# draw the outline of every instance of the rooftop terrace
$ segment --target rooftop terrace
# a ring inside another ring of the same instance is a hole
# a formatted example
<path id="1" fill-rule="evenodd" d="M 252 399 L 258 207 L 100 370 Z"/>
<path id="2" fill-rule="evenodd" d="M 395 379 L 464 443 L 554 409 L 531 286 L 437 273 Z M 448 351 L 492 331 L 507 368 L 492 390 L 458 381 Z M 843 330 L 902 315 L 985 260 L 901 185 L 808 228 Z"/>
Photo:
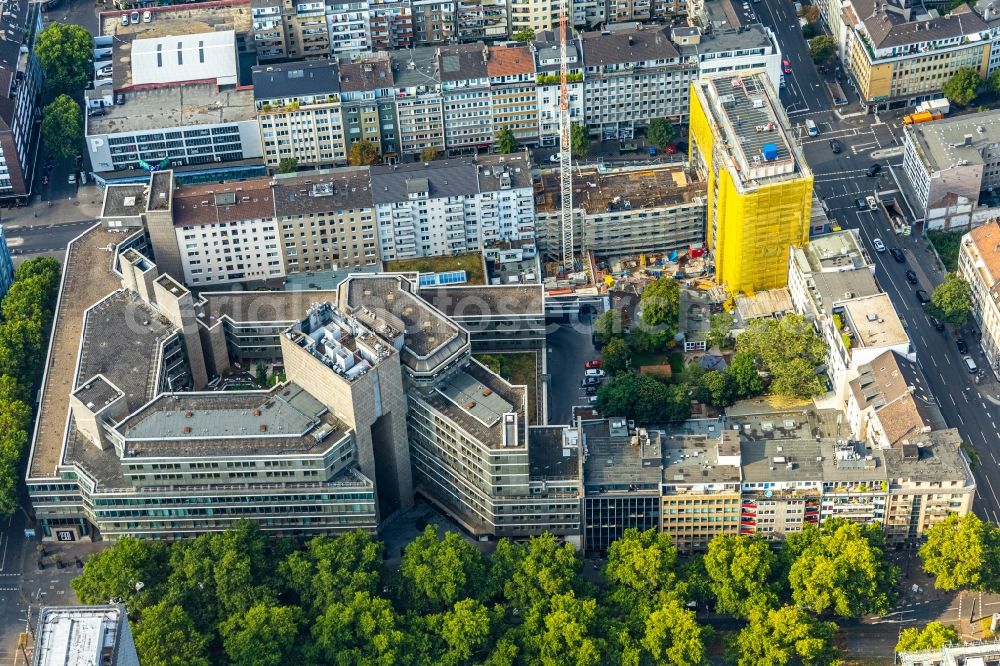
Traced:
<path id="1" fill-rule="evenodd" d="M 129 27 L 121 25 L 121 11 L 101 12 L 99 20 L 100 35 L 127 38 L 139 37 L 149 38 L 173 35 L 180 35 L 227 30 L 233 30 L 237 33 L 249 34 L 252 30 L 250 3 L 244 0 L 229 0 L 225 2 L 192 3 L 148 8 L 152 13 L 152 22 L 130 23 Z"/>
<path id="2" fill-rule="evenodd" d="M 125 102 L 105 108 L 106 115 L 87 117 L 87 136 L 165 129 L 187 126 L 233 123 L 255 119 L 256 115 L 252 90 L 220 90 L 213 84 L 189 84 L 130 91 L 126 93 Z"/>
<path id="3" fill-rule="evenodd" d="M 901 322 L 887 294 L 881 293 L 844 301 L 839 304 L 844 310 L 847 318 L 842 322 L 852 333 L 852 345 L 859 344 L 865 347 L 878 347 L 907 344 L 909 339 Z"/>
<path id="4" fill-rule="evenodd" d="M 581 170 L 575 169 L 573 175 L 574 207 L 584 209 L 589 214 L 596 214 L 633 209 L 676 206 L 692 202 L 695 197 L 704 197 L 706 193 L 705 183 L 690 180 L 682 167 L 674 166 L 664 166 L 638 170 L 616 169 L 602 175 L 593 169 Z M 558 211 L 561 206 L 558 170 L 548 170 L 542 173 L 542 192 L 536 194 L 536 211 L 541 212 Z"/>

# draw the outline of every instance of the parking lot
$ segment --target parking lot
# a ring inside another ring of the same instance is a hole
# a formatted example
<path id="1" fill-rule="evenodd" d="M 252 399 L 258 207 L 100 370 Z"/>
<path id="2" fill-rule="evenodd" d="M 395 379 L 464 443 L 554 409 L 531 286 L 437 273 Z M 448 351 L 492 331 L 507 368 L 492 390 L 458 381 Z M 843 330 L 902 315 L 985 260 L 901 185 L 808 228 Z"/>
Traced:
<path id="1" fill-rule="evenodd" d="M 548 333 L 548 367 L 550 371 L 549 423 L 570 423 L 573 406 L 589 404 L 589 397 L 580 382 L 585 378 L 585 362 L 599 356 L 592 342 L 593 321 L 597 315 L 583 315 L 582 318 L 574 318 L 568 321 L 550 325 Z"/>

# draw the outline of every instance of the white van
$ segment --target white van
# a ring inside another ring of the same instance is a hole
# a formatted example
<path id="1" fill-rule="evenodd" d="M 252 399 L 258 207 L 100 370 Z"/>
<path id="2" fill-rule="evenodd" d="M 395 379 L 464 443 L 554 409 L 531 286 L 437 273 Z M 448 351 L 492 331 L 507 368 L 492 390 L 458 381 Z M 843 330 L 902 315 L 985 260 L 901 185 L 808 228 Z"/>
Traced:
<path id="1" fill-rule="evenodd" d="M 969 372 L 973 374 L 977 373 L 978 369 L 976 364 L 973 359 L 969 356 L 964 356 L 963 359 L 967 367 Z"/>
<path id="2" fill-rule="evenodd" d="M 810 119 L 806 119 L 805 123 L 807 130 L 809 136 L 817 136 L 819 133 L 818 127 L 814 121 Z"/>

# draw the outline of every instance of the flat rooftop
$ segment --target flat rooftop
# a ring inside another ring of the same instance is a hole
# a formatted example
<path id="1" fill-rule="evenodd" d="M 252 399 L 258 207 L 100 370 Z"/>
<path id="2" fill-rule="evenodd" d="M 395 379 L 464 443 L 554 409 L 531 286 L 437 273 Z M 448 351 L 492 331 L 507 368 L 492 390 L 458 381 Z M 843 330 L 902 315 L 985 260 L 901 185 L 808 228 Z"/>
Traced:
<path id="1" fill-rule="evenodd" d="M 811 295 L 819 310 L 828 314 L 832 311 L 833 306 L 840 301 L 880 294 L 879 288 L 871 271 L 867 268 L 861 269 L 832 272 L 813 273 L 808 287 Z"/>
<path id="2" fill-rule="evenodd" d="M 340 285 L 339 303 L 341 310 L 352 313 L 379 335 L 391 341 L 401 332 L 404 337 L 403 363 L 416 373 L 434 370 L 468 346 L 469 335 L 423 299 L 412 293 L 413 284 L 401 276 L 354 275 Z"/>
<path id="3" fill-rule="evenodd" d="M 653 451 L 646 458 L 651 464 L 644 464 L 643 448 L 630 446 L 628 430 L 622 419 L 615 418 L 586 422 L 583 426 L 587 456 L 584 463 L 584 482 L 591 493 L 595 488 L 605 492 L 624 492 L 631 489 L 657 492 L 661 477 L 661 465 L 658 460 L 652 462 L 654 456 L 658 458 L 659 450 Z"/>
<path id="4" fill-rule="evenodd" d="M 961 450 L 962 438 L 957 429 L 945 429 L 930 432 L 923 446 L 915 446 L 886 449 L 883 453 L 887 468 L 889 478 L 912 482 L 939 482 L 943 480 L 965 479 L 965 486 L 975 486 L 975 481 L 964 454 Z"/>
<path id="5" fill-rule="evenodd" d="M 580 444 L 577 429 L 564 426 L 533 426 L 528 429 L 528 437 L 530 476 L 533 479 L 579 479 L 579 458 Z"/>
<path id="6" fill-rule="evenodd" d="M 663 480 L 664 484 L 677 484 L 686 486 L 704 484 L 725 484 L 735 491 L 742 477 L 740 467 L 732 464 L 720 464 L 720 439 L 724 433 L 722 424 L 717 423 L 687 430 L 673 429 L 661 435 Z M 728 452 L 732 459 L 740 455 L 738 448 L 734 451 Z"/>
<path id="7" fill-rule="evenodd" d="M 843 322 L 853 333 L 851 345 L 859 344 L 865 347 L 877 347 L 905 344 L 910 340 L 887 294 L 881 293 L 840 302 L 838 306 L 843 308 L 847 317 Z"/>
<path id="8" fill-rule="evenodd" d="M 121 185 L 110 185 L 106 188 L 100 218 L 121 217 L 137 217 L 146 211 L 148 189 L 146 185 L 125 184 Z"/>
<path id="9" fill-rule="evenodd" d="M 544 289 L 542 285 L 460 285 L 445 287 L 424 287 L 419 290 L 419 296 L 424 299 L 447 316 L 453 318 L 494 316 L 505 315 L 533 315 L 544 316 Z"/>
<path id="10" fill-rule="evenodd" d="M 722 139 L 715 149 L 727 152 L 737 165 L 738 181 L 744 189 L 754 189 L 760 185 L 806 177 L 810 172 L 799 149 L 793 145 L 787 134 L 789 123 L 765 73 L 761 69 L 738 76 L 728 72 L 696 81 L 694 85 L 713 121 L 714 129 Z"/>
<path id="11" fill-rule="evenodd" d="M 95 411 L 99 411 L 110 403 L 124 395 L 119 389 L 109 382 L 103 376 L 99 375 L 85 381 L 73 394 L 80 401 Z"/>
<path id="12" fill-rule="evenodd" d="M 992 288 L 1000 279 L 1000 224 L 997 220 L 993 219 L 969 231 L 969 239 L 962 242 L 973 245 L 972 255 L 979 261 L 974 261 L 975 267 L 980 273 L 983 283 Z"/>
<path id="13" fill-rule="evenodd" d="M 348 433 L 348 427 L 333 416 L 325 406 L 296 384 L 289 383 L 267 391 L 242 391 L 161 395 L 116 427 L 125 437 L 126 454 L 135 457 L 151 456 L 196 457 L 243 455 L 275 455 L 283 453 L 322 453 Z"/>
<path id="14" fill-rule="evenodd" d="M 739 318 L 745 322 L 758 318 L 778 316 L 795 311 L 792 303 L 790 294 L 787 288 L 758 291 L 750 296 L 740 294 L 735 297 L 736 309 Z"/>
<path id="15" fill-rule="evenodd" d="M 335 301 L 337 297 L 337 291 L 290 290 L 292 291 L 250 291 L 206 292 L 200 293 L 199 312 L 199 320 L 210 326 L 223 316 L 227 317 L 236 322 L 263 322 L 284 327 L 305 316 L 310 306 L 318 302 Z"/>
<path id="16" fill-rule="evenodd" d="M 38 618 L 32 666 L 93 666 L 97 664 L 109 664 L 119 650 L 119 640 L 123 627 L 128 621 L 124 606 L 108 605 L 104 606 L 72 606 L 43 608 Z M 134 658 L 135 653 L 133 645 L 131 652 Z"/>
<path id="17" fill-rule="evenodd" d="M 690 203 L 697 197 L 706 197 L 706 183 L 690 179 L 684 169 L 678 166 L 665 166 L 639 170 L 612 170 L 608 173 L 602 174 L 593 169 L 584 170 L 574 169 L 573 178 L 573 202 L 575 208 L 582 208 L 590 215 L 633 209 L 679 206 Z M 542 192 L 535 195 L 536 212 L 557 212 L 561 207 L 560 187 L 558 170 L 547 170 L 542 173 Z"/>
<path id="18" fill-rule="evenodd" d="M 63 265 L 63 275 L 60 295 L 50 338 L 50 344 L 30 458 L 28 474 L 29 478 L 55 478 L 65 437 L 70 394 L 81 382 L 93 376 L 97 370 L 80 378 L 75 371 L 80 344 L 84 331 L 84 313 L 95 301 L 120 288 L 120 280 L 112 270 L 113 253 L 106 252 L 104 248 L 117 245 L 125 239 L 121 233 L 112 233 L 97 224 L 69 243 Z"/>
<path id="19" fill-rule="evenodd" d="M 811 481 L 821 482 L 823 478 L 822 451 L 821 445 L 815 441 L 801 440 L 792 442 L 772 440 L 744 440 L 741 444 L 743 483 Z"/>
<path id="20" fill-rule="evenodd" d="M 484 445 L 494 448 L 523 448 L 526 443 L 527 432 L 526 403 L 527 392 L 525 386 L 512 386 L 500 377 L 476 362 L 471 361 L 435 388 L 424 391 L 424 399 Z M 515 432 L 503 417 L 505 413 L 516 414 Z"/>
<path id="21" fill-rule="evenodd" d="M 269 179 L 257 179 L 223 184 L 215 183 L 182 186 L 173 193 L 173 222 L 175 227 L 190 227 L 227 222 L 236 222 L 250 220 L 267 220 L 275 217 L 275 208 Z"/>
<path id="22" fill-rule="evenodd" d="M 125 291 L 119 291 L 96 305 L 87 313 L 81 345 L 80 367 L 77 379 L 77 386 L 98 374 L 103 375 L 124 393 L 129 412 L 139 408 L 155 394 L 160 345 L 177 330 L 171 323 L 135 295 Z"/>
<path id="23" fill-rule="evenodd" d="M 121 26 L 121 11 L 101 12 L 99 19 L 99 29 L 100 35 L 129 39 L 134 37 L 149 38 L 164 36 L 175 36 L 198 33 L 233 30 L 238 34 L 252 34 L 252 24 L 249 0 L 232 0 L 226 3 L 208 2 L 145 8 L 152 12 L 152 21 L 148 23 L 132 23 L 128 26 Z"/>
<path id="24" fill-rule="evenodd" d="M 887 480 L 887 472 L 882 450 L 867 448 L 862 442 L 844 440 L 838 441 L 824 440 L 819 443 L 822 460 L 822 480 L 829 482 L 881 482 Z M 797 453 L 797 447 L 792 446 L 791 450 Z"/>
<path id="25" fill-rule="evenodd" d="M 802 248 L 796 248 L 796 258 L 802 271 L 808 272 L 843 271 L 847 269 L 857 269 L 873 265 L 859 240 L 858 233 L 855 229 L 841 231 L 814 237 Z"/>
<path id="26" fill-rule="evenodd" d="M 911 125 L 905 129 L 913 140 L 924 163 L 931 173 L 957 166 L 964 162 L 969 165 L 984 165 L 982 151 L 990 145 L 1000 142 L 1000 110 L 992 110 L 982 113 L 949 117 L 941 120 Z"/>
<path id="27" fill-rule="evenodd" d="M 131 90 L 126 93 L 124 103 L 106 107 L 106 115 L 87 118 L 87 136 L 157 130 L 165 130 L 186 126 L 232 123 L 256 119 L 256 115 L 252 90 L 219 90 L 214 84 L 186 84 L 139 90 Z"/>

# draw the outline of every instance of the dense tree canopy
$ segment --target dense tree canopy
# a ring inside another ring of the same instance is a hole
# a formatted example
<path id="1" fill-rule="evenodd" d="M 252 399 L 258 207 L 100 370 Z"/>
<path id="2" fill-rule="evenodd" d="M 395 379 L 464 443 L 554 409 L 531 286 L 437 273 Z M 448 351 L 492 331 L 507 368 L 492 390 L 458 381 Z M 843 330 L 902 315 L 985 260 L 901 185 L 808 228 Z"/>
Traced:
<path id="1" fill-rule="evenodd" d="M 969 104 L 976 96 L 981 82 L 977 70 L 971 67 L 961 67 L 942 85 L 942 91 L 947 99 L 953 103 L 963 106 Z"/>
<path id="2" fill-rule="evenodd" d="M 748 618 L 755 609 L 776 607 L 778 603 L 777 585 L 774 580 L 776 576 L 777 558 L 766 541 L 760 537 L 740 536 L 720 536 L 711 541 L 703 562 L 710 581 L 711 592 L 715 600 L 715 612 Z"/>
<path id="3" fill-rule="evenodd" d="M 911 627 L 902 630 L 896 648 L 896 652 L 904 652 L 930 650 L 939 648 L 949 644 L 959 642 L 959 634 L 952 625 L 944 625 L 939 622 L 934 621 L 929 623 L 922 629 Z"/>
<path id="4" fill-rule="evenodd" d="M 519 145 L 517 138 L 509 127 L 505 125 L 501 128 L 497 134 L 496 146 L 497 150 L 500 154 L 509 154 L 514 152 L 518 149 Z"/>
<path id="5" fill-rule="evenodd" d="M 368 140 L 357 140 L 352 143 L 349 150 L 348 161 L 351 166 L 368 166 L 373 164 L 378 160 L 379 154 L 379 148 L 377 144 Z"/>
<path id="6" fill-rule="evenodd" d="M 753 361 L 754 368 L 768 372 L 770 376 L 770 393 L 805 398 L 822 393 L 825 388 L 815 369 L 825 362 L 827 345 L 815 331 L 811 323 L 801 315 L 789 314 L 779 319 L 765 318 L 752 320 L 736 340 L 737 353 L 733 364 L 739 366 L 739 374 L 733 369 L 738 394 L 743 394 L 755 384 L 748 362 Z"/>
<path id="7" fill-rule="evenodd" d="M 401 566 L 401 576 L 414 606 L 421 610 L 442 610 L 451 606 L 458 600 L 475 596 L 483 591 L 486 577 L 486 567 L 481 555 L 477 549 L 454 532 L 447 532 L 443 538 L 439 538 L 434 527 L 429 525 L 424 533 L 406 547 Z"/>
<path id="8" fill-rule="evenodd" d="M 655 118 L 650 121 L 647 131 L 647 138 L 651 145 L 663 150 L 668 145 L 673 142 L 677 135 L 677 129 L 669 120 L 662 118 Z"/>
<path id="9" fill-rule="evenodd" d="M 687 393 L 687 387 L 680 385 L 667 385 L 649 375 L 626 373 L 618 376 L 602 386 L 597 393 L 597 407 L 601 414 L 628 417 L 643 425 L 682 421 L 690 415 L 690 399 Z"/>
<path id="10" fill-rule="evenodd" d="M 69 24 L 53 21 L 39 33 L 35 40 L 34 48 L 44 75 L 45 96 L 49 101 L 61 95 L 69 95 L 84 89 L 93 76 L 92 58 L 94 46 L 90 31 L 79 25 Z"/>
<path id="11" fill-rule="evenodd" d="M 84 138 L 82 113 L 79 104 L 69 96 L 64 94 L 59 96 L 42 110 L 41 138 L 46 152 L 51 156 L 58 158 L 69 158 L 79 153 L 82 147 Z"/>
<path id="12" fill-rule="evenodd" d="M 926 533 L 926 540 L 919 550 L 925 572 L 935 577 L 935 587 L 950 591 L 962 589 L 995 591 L 1000 588 L 1000 561 L 1000 531 L 990 523 L 985 523 L 974 514 L 970 513 L 961 518 L 954 514 L 950 515 L 943 521 L 931 527 Z"/>
<path id="13" fill-rule="evenodd" d="M 936 287 L 931 296 L 930 310 L 944 321 L 959 327 L 964 326 L 972 312 L 972 299 L 970 286 L 967 281 L 956 273 L 948 273 L 944 281 Z"/>
<path id="14" fill-rule="evenodd" d="M 571 128 L 571 149 L 574 157 L 579 159 L 587 156 L 591 143 L 587 129 L 584 125 L 577 123 L 572 123 Z"/>
<path id="15" fill-rule="evenodd" d="M 808 666 L 824 666 L 836 663 L 837 651 L 831 644 L 831 640 L 837 629 L 836 624 L 817 620 L 803 609 L 793 606 L 784 606 L 777 609 L 759 608 L 752 613 L 749 623 L 730 644 L 731 652 L 737 666 L 783 666 L 797 664 Z"/>

